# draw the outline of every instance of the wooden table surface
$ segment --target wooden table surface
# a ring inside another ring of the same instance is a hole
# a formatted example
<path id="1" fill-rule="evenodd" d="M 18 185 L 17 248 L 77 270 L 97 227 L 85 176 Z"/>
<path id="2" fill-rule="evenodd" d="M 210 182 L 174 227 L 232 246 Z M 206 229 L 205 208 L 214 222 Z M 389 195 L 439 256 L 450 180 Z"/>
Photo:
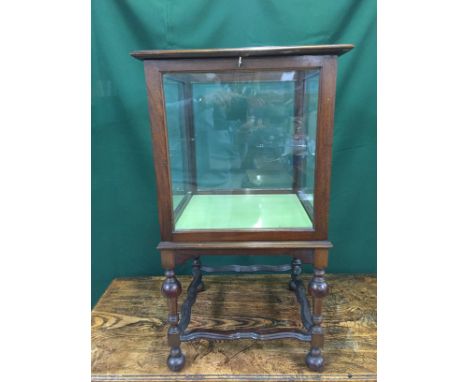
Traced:
<path id="1" fill-rule="evenodd" d="M 186 367 L 179 373 L 170 372 L 165 365 L 169 349 L 166 343 L 166 303 L 159 293 L 163 277 L 115 279 L 92 311 L 92 381 L 99 381 L 376 381 L 376 278 L 370 276 L 328 275 L 331 294 L 325 300 L 324 312 L 325 344 L 324 350 L 325 364 L 323 373 L 314 373 L 307 369 L 304 359 L 309 347 L 308 343 L 295 340 L 257 341 L 246 340 L 234 341 L 211 341 L 203 340 L 182 344 L 182 350 L 186 356 Z M 293 293 L 288 290 L 289 274 L 276 275 L 238 275 L 204 276 L 206 291 L 199 294 L 192 312 L 192 319 L 189 329 L 199 327 L 225 329 L 231 329 L 235 326 L 247 328 L 270 327 L 301 327 L 298 304 Z M 184 290 L 181 298 L 185 298 L 185 291 L 190 281 L 190 276 L 179 276 Z M 307 282 L 311 276 L 305 273 L 302 278 Z"/>

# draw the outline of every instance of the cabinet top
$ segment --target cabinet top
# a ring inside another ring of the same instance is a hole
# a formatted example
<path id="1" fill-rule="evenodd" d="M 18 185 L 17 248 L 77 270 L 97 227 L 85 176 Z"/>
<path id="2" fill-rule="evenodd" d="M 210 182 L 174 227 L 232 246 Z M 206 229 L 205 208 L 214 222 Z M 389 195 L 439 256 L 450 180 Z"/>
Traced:
<path id="1" fill-rule="evenodd" d="M 306 55 L 341 55 L 353 49 L 355 45 L 347 44 L 341 44 L 337 45 L 314 45 L 292 46 L 267 46 L 259 47 L 237 48 L 209 49 L 168 50 L 144 50 L 131 52 L 131 56 L 140 60 L 153 59 L 194 58 L 212 58 L 233 57 L 264 56 Z"/>

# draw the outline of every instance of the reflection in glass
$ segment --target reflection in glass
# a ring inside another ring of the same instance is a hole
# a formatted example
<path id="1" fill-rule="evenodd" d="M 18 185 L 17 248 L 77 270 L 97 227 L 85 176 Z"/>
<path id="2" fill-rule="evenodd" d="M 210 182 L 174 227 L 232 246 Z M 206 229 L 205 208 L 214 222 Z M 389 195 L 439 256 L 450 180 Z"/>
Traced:
<path id="1" fill-rule="evenodd" d="M 186 162 L 187 133 L 184 106 L 183 83 L 169 79 L 164 79 L 164 87 L 166 114 L 168 129 L 169 150 L 170 164 L 170 169 L 172 181 L 172 192 L 173 208 L 176 209 L 187 194 L 188 174 Z"/>
<path id="2" fill-rule="evenodd" d="M 167 126 L 169 139 L 170 166 L 175 226 L 175 230 L 212 229 L 250 229 L 313 228 L 313 205 L 315 162 L 315 147 L 319 85 L 319 70 L 305 71 L 276 71 L 200 73 L 167 73 L 163 75 Z"/>

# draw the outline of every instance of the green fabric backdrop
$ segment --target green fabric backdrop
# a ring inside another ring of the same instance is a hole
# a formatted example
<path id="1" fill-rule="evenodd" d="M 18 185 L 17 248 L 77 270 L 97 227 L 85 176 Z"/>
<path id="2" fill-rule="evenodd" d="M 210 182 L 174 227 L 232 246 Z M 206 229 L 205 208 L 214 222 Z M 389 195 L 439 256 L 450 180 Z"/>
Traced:
<path id="1" fill-rule="evenodd" d="M 92 0 L 92 301 L 93 305 L 114 277 L 161 274 L 160 260 L 155 248 L 159 241 L 156 200 L 155 178 L 153 168 L 143 64 L 129 56 L 130 51 L 142 49 L 212 48 L 272 45 L 292 45 L 350 43 L 357 45 L 354 50 L 339 59 L 334 141 L 330 222 L 330 238 L 335 247 L 331 252 L 329 272 L 376 272 L 376 0 L 290 0 L 286 1 L 250 0 L 150 0 Z M 287 259 L 234 257 L 210 258 L 212 264 L 233 261 L 241 264 L 265 262 L 280 263 Z M 180 268 L 180 273 L 189 272 L 188 265 Z"/>

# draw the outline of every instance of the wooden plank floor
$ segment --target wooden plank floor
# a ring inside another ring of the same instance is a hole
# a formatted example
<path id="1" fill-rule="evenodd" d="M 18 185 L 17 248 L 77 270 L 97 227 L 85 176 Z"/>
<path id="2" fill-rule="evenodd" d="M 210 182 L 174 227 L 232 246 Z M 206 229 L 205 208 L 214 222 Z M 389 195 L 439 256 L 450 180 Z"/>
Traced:
<path id="1" fill-rule="evenodd" d="M 182 344 L 182 349 L 186 356 L 186 365 L 181 373 L 173 373 L 168 370 L 165 363 L 168 352 L 166 341 L 166 303 L 159 293 L 163 277 L 115 279 L 92 311 L 92 381 L 324 381 L 376 381 L 376 277 L 365 276 L 329 275 L 328 279 L 332 293 L 325 299 L 324 324 L 326 335 L 324 354 L 326 363 L 322 373 L 310 372 L 305 365 L 304 359 L 309 347 L 309 343 L 294 340 L 258 341 L 245 340 L 237 341 L 209 341 L 203 340 Z M 298 304 L 293 293 L 287 289 L 288 274 L 278 275 L 254 275 L 204 276 L 206 291 L 199 294 L 193 309 L 192 319 L 189 329 L 197 327 L 215 327 L 219 329 L 232 329 L 234 325 L 244 327 L 301 327 Z M 190 279 L 187 275 L 180 278 L 184 289 L 183 298 Z M 303 274 L 303 279 L 308 281 L 311 275 Z"/>

